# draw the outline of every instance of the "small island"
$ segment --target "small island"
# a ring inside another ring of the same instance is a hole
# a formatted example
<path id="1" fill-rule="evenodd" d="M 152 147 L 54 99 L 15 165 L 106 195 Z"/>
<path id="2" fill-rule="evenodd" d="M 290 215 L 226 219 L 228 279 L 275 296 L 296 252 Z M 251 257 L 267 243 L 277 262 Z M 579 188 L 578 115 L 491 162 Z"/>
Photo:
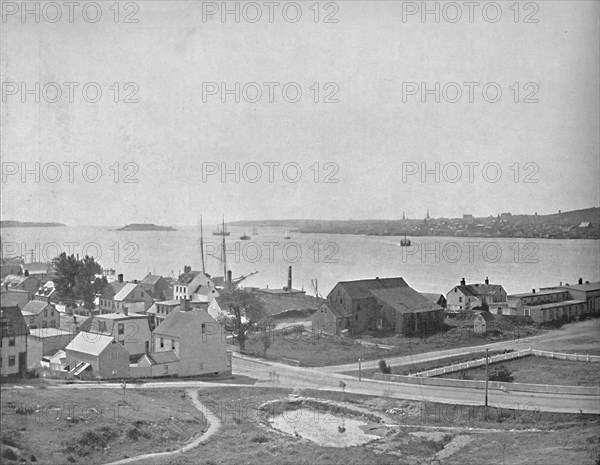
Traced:
<path id="1" fill-rule="evenodd" d="M 56 222 L 25 222 L 10 220 L 6 220 L 4 221 L 0 221 L 0 227 L 4 228 L 19 227 L 64 227 L 68 225 Z"/>
<path id="2" fill-rule="evenodd" d="M 133 223 L 135 224 L 130 224 L 115 230 L 120 231 L 175 231 L 177 230 L 169 226 L 161 226 L 153 224 L 139 223 Z"/>

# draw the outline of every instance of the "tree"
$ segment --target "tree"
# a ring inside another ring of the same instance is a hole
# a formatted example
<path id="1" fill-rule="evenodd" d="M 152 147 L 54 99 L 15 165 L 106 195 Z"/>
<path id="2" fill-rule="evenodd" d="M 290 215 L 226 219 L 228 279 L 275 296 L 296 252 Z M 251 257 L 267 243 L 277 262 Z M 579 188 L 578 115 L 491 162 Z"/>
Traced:
<path id="1" fill-rule="evenodd" d="M 513 382 L 514 378 L 511 373 L 505 365 L 501 365 L 491 372 L 488 379 L 491 381 L 508 382 Z"/>
<path id="2" fill-rule="evenodd" d="M 95 308 L 95 298 L 96 294 L 102 292 L 103 288 L 107 285 L 106 277 L 98 277 L 102 272 L 102 267 L 94 258 L 86 255 L 83 259 L 79 259 L 72 255 L 68 256 L 63 252 L 53 260 L 56 271 L 57 277 L 54 281 L 58 296 L 64 299 L 83 300 L 85 308 L 90 310 Z"/>
<path id="3" fill-rule="evenodd" d="M 245 350 L 245 343 L 247 339 L 249 330 L 255 329 L 261 324 L 264 326 L 269 321 L 269 316 L 262 301 L 254 294 L 241 288 L 235 287 L 224 289 L 220 291 L 219 304 L 221 309 L 227 314 L 221 317 L 220 322 L 224 325 L 226 329 L 235 333 L 239 347 L 241 351 Z M 264 349 L 265 354 L 267 349 Z"/>
<path id="4" fill-rule="evenodd" d="M 383 360 L 383 359 L 379 361 L 379 367 L 382 373 L 385 374 L 391 374 L 391 367 L 388 365 L 387 364 L 386 360 Z"/>

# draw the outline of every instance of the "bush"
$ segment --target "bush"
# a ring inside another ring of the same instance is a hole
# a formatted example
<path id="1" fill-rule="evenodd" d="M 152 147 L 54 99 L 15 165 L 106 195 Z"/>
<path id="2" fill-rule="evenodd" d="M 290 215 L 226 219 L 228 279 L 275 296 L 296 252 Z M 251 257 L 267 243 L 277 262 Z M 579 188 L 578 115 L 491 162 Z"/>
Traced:
<path id="1" fill-rule="evenodd" d="M 389 365 L 388 366 L 386 361 L 382 359 L 382 360 L 379 361 L 379 367 L 382 373 L 385 374 L 391 374 L 392 371 L 390 366 Z"/>
<path id="2" fill-rule="evenodd" d="M 266 436 L 259 434 L 260 435 L 255 435 L 251 440 L 252 442 L 257 443 L 265 443 L 269 441 L 269 440 Z"/>
<path id="3" fill-rule="evenodd" d="M 505 365 L 501 365 L 490 373 L 488 378 L 490 381 L 509 382 L 513 382 L 514 378 L 511 373 Z"/>

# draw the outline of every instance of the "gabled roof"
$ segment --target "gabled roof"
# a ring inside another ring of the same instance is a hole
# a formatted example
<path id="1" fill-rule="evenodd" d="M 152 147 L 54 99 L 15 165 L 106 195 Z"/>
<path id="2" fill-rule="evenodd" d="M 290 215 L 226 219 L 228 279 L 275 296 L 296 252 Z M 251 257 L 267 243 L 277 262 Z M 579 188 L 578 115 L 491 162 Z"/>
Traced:
<path id="1" fill-rule="evenodd" d="M 31 315 L 38 315 L 46 308 L 51 304 L 45 301 L 35 300 L 31 300 L 25 305 L 23 309 L 23 313 L 27 313 Z"/>
<path id="2" fill-rule="evenodd" d="M 1 307 L 0 312 L 0 332 L 2 338 L 9 337 L 21 336 L 29 334 L 29 330 L 21 311 L 18 306 L 8 306 L 6 307 Z"/>
<path id="3" fill-rule="evenodd" d="M 164 351 L 162 352 L 152 352 L 147 355 L 150 361 L 154 365 L 159 364 L 170 363 L 180 361 L 174 351 Z"/>
<path id="4" fill-rule="evenodd" d="M 440 306 L 424 297 L 410 286 L 387 289 L 375 290 L 371 291 L 375 298 L 385 303 L 393 308 L 397 311 L 403 313 L 423 312 L 435 310 L 444 310 Z"/>
<path id="5" fill-rule="evenodd" d="M 337 307 L 329 304 L 328 302 L 325 302 L 321 304 L 321 305 L 317 310 L 318 312 L 321 308 L 322 307 L 326 307 L 326 309 L 332 313 L 335 317 L 340 318 L 349 318 L 351 315 L 351 313 L 347 311 L 345 307 L 341 306 Z"/>
<path id="6" fill-rule="evenodd" d="M 138 287 L 138 283 L 125 283 L 125 284 L 115 295 L 113 300 L 118 301 L 122 301 L 128 298 L 129 295 Z M 141 288 L 140 286 L 140 290 L 145 293 Z"/>
<path id="7" fill-rule="evenodd" d="M 598 282 L 593 282 L 573 285 L 565 286 L 564 285 L 563 289 L 571 289 L 588 292 L 592 291 L 596 291 L 600 290 L 600 281 Z"/>
<path id="8" fill-rule="evenodd" d="M 9 274 L 4 279 L 2 283 L 4 284 L 8 284 L 10 286 L 17 286 L 23 282 L 29 279 L 37 279 L 32 276 L 19 275 Z"/>
<path id="9" fill-rule="evenodd" d="M 178 337 L 182 338 L 189 337 L 198 338 L 202 333 L 202 323 L 208 323 L 217 324 L 216 320 L 210 316 L 206 309 L 193 309 L 186 311 L 181 311 L 171 312 L 154 331 L 155 334 Z"/>
<path id="10" fill-rule="evenodd" d="M 504 290 L 501 285 L 494 284 L 476 283 L 478 284 L 459 285 L 454 287 L 459 289 L 464 295 L 469 295 L 477 297 L 482 296 L 493 295 Z"/>
<path id="11" fill-rule="evenodd" d="M 163 276 L 157 275 L 147 274 L 144 278 L 140 283 L 141 284 L 155 285 L 162 277 Z"/>
<path id="12" fill-rule="evenodd" d="M 424 297 L 432 302 L 437 303 L 441 297 L 445 299 L 445 297 L 443 294 L 439 293 L 425 293 L 421 292 L 420 294 Z"/>
<path id="13" fill-rule="evenodd" d="M 402 277 L 397 277 L 395 278 L 380 278 L 363 280 L 349 281 L 341 281 L 337 284 L 341 285 L 352 299 L 372 298 L 371 291 L 385 289 L 403 287 L 409 287 Z"/>
<path id="14" fill-rule="evenodd" d="M 113 337 L 100 334 L 90 333 L 82 331 L 66 346 L 65 351 L 75 351 L 95 356 L 100 355 L 106 348 L 114 343 L 116 345 L 123 347 L 115 341 Z"/>
<path id="15" fill-rule="evenodd" d="M 69 331 L 67 331 L 56 328 L 40 328 L 36 329 L 30 329 L 30 336 L 41 339 L 45 338 L 49 338 L 63 336 L 67 336 L 73 334 Z"/>

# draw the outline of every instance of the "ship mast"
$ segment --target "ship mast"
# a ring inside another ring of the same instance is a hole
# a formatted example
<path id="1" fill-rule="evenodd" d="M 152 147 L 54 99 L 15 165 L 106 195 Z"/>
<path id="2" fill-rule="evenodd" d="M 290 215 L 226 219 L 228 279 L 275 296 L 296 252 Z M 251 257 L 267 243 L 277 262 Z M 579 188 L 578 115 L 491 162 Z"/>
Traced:
<path id="1" fill-rule="evenodd" d="M 201 214 L 200 221 L 200 231 L 201 235 L 200 240 L 201 254 L 202 266 L 202 270 L 204 274 L 206 274 L 205 269 L 205 259 L 204 255 L 203 238 L 203 231 L 202 216 Z"/>
<path id="2" fill-rule="evenodd" d="M 225 230 L 224 217 L 223 215 L 222 224 L 222 257 L 224 272 L 224 281 L 226 284 L 227 280 L 227 274 L 226 255 L 226 251 Z"/>

